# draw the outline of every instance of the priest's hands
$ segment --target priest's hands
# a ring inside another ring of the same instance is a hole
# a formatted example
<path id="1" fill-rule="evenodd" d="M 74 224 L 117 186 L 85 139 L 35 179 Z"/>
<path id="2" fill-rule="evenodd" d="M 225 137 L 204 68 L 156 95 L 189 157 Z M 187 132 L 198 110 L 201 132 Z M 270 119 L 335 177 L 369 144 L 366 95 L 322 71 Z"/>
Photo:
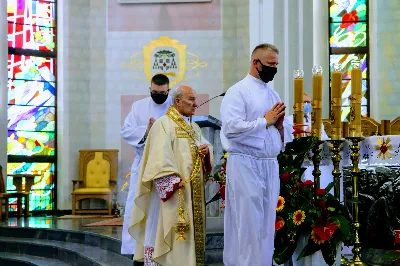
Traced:
<path id="1" fill-rule="evenodd" d="M 279 117 L 275 124 L 275 127 L 279 130 L 283 129 L 283 125 L 284 117 L 286 116 L 282 115 L 283 116 Z"/>
<path id="2" fill-rule="evenodd" d="M 149 121 L 145 134 L 145 136 L 147 136 L 151 128 L 155 121 L 155 120 L 152 116 L 149 120 Z"/>
<path id="3" fill-rule="evenodd" d="M 276 124 L 279 118 L 280 119 L 281 117 L 281 121 L 278 122 L 281 123 L 281 127 L 283 124 L 283 118 L 285 114 L 286 105 L 282 102 L 277 102 L 270 111 L 266 113 L 264 117 L 266 120 L 269 126 Z"/>
<path id="4" fill-rule="evenodd" d="M 209 146 L 206 144 L 203 144 L 199 145 L 199 150 L 202 154 L 207 155 L 209 154 Z"/>

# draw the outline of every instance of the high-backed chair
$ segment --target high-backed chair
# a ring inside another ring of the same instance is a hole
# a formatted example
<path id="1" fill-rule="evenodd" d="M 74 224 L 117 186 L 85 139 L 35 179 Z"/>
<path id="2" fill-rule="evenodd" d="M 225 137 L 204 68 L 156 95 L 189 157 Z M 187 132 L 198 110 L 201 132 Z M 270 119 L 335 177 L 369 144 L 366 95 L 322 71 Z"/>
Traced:
<path id="1" fill-rule="evenodd" d="M 17 216 L 20 217 L 22 212 L 22 200 L 24 197 L 25 211 L 25 217 L 29 217 L 29 192 L 15 192 L 7 193 L 3 175 L 3 170 L 1 164 L 0 167 L 0 221 L 3 217 L 3 206 L 5 206 L 5 219 L 8 219 L 8 215 L 9 201 L 10 198 L 17 198 Z"/>
<path id="2" fill-rule="evenodd" d="M 72 214 L 79 213 L 107 213 L 111 216 L 112 206 L 112 199 L 113 191 L 117 181 L 118 167 L 118 150 L 112 149 L 92 149 L 88 150 L 79 150 L 80 155 L 79 160 L 79 180 L 73 180 L 72 205 Z M 82 199 L 105 199 L 108 203 L 108 210 L 82 210 Z M 78 201 L 78 210 L 76 210 L 76 204 Z M 76 184 L 78 184 L 78 188 L 75 189 Z"/>
<path id="3" fill-rule="evenodd" d="M 362 135 L 365 137 L 377 135 L 380 131 L 380 123 L 369 117 L 362 117 L 361 120 L 361 127 Z"/>
<path id="4" fill-rule="evenodd" d="M 392 121 L 390 123 L 390 130 L 391 130 L 390 134 L 393 135 L 400 135 L 400 116 L 398 117 Z"/>

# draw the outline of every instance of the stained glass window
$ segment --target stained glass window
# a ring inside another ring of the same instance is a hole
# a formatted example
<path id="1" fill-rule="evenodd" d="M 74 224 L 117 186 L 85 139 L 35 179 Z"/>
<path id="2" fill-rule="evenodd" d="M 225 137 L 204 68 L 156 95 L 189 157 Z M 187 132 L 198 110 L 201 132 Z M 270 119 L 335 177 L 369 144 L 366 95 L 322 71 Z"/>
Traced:
<path id="1" fill-rule="evenodd" d="M 347 121 L 350 110 L 350 104 L 349 99 L 351 92 L 351 77 L 352 61 L 356 59 L 361 61 L 362 75 L 362 108 L 361 112 L 363 116 L 369 116 L 369 70 L 368 66 L 369 62 L 368 35 L 368 0 L 356 0 L 352 1 L 346 0 L 329 0 L 330 30 L 329 29 L 330 53 L 330 65 L 337 63 L 341 65 L 341 70 L 343 73 L 342 100 L 342 120 Z"/>
<path id="2" fill-rule="evenodd" d="M 36 174 L 30 197 L 30 211 L 49 211 L 55 208 L 56 150 L 56 0 L 7 0 L 8 44 L 8 129 L 7 150 L 8 154 L 7 175 L 7 191 L 15 191 L 12 174 Z M 10 211 L 16 211 L 15 199 L 10 199 Z M 23 179 L 23 189 L 26 183 Z"/>

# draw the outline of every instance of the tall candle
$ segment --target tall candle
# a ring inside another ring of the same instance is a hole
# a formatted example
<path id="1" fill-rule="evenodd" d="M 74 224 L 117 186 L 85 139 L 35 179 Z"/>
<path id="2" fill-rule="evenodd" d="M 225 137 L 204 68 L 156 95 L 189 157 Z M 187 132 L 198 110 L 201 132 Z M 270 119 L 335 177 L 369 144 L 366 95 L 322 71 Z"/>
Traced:
<path id="1" fill-rule="evenodd" d="M 332 124 L 331 129 L 331 140 L 338 140 L 342 138 L 342 130 L 341 115 L 342 97 L 341 99 L 342 93 L 342 73 L 338 70 L 340 70 L 340 66 L 334 64 L 331 79 L 331 112 L 330 119 Z"/>
<path id="2" fill-rule="evenodd" d="M 322 88 L 323 80 L 322 71 L 322 67 L 318 66 L 314 66 L 312 70 L 313 75 L 312 78 L 312 94 L 313 98 L 312 103 L 312 115 L 311 113 L 312 121 L 311 132 L 313 136 L 321 137 L 322 117 Z"/>
<path id="3" fill-rule="evenodd" d="M 305 123 L 304 122 L 304 110 L 303 104 L 304 86 L 304 82 L 303 78 L 304 72 L 301 70 L 295 70 L 294 73 L 294 116 L 293 114 L 294 121 L 293 125 L 301 124 Z M 302 134 L 296 134 L 295 137 L 296 138 L 302 137 Z"/>
<path id="4" fill-rule="evenodd" d="M 361 110 L 362 88 L 362 71 L 360 67 L 360 62 L 357 60 L 353 60 L 353 67 L 351 71 L 351 99 L 350 120 L 349 133 L 350 137 L 362 137 L 361 128 Z"/>

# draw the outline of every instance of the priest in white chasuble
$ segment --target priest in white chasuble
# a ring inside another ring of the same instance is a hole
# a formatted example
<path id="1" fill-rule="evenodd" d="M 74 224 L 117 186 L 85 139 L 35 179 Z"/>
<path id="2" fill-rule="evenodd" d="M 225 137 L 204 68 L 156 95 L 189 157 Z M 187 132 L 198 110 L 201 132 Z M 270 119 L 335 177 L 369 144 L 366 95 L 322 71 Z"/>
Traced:
<path id="1" fill-rule="evenodd" d="M 261 44 L 255 48 L 252 53 L 250 70 L 248 75 L 229 89 L 222 102 L 221 109 L 221 117 L 222 123 L 221 138 L 224 148 L 228 150 L 227 171 L 227 180 L 225 204 L 224 229 L 224 266 L 271 266 L 274 249 L 274 241 L 276 210 L 280 187 L 279 168 L 277 158 L 283 146 L 283 121 L 286 108 L 279 96 L 267 83 L 273 80 L 279 61 L 279 51 L 275 46 L 268 44 Z"/>
<path id="2" fill-rule="evenodd" d="M 202 136 L 198 125 L 190 122 L 190 117 L 194 114 L 196 107 L 196 92 L 188 86 L 181 85 L 173 93 L 173 105 L 168 110 L 166 115 L 159 118 L 153 125 L 148 136 L 143 155 L 142 164 L 139 176 L 134 206 L 131 218 L 129 232 L 136 239 L 135 261 L 144 261 L 145 265 L 195 266 L 204 264 L 205 240 L 205 213 L 204 180 L 207 174 L 211 172 L 212 148 Z"/>

